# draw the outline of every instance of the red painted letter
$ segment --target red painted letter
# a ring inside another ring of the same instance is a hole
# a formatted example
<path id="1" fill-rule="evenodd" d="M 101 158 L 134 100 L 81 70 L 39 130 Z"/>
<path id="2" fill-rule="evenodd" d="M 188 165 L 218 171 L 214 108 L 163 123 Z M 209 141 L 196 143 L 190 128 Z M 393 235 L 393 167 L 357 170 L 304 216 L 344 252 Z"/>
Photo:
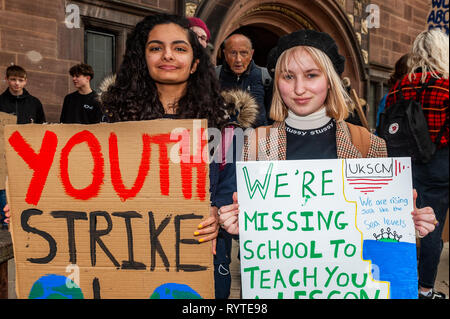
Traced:
<path id="1" fill-rule="evenodd" d="M 110 164 L 111 180 L 114 188 L 116 192 L 122 201 L 135 197 L 141 189 L 144 183 L 149 170 L 150 164 L 151 147 L 150 146 L 150 137 L 146 134 L 142 135 L 143 148 L 141 156 L 141 162 L 139 168 L 138 175 L 136 179 L 132 188 L 128 189 L 124 186 L 120 168 L 118 152 L 117 137 L 115 133 L 111 133 L 109 140 L 109 150 Z"/>
<path id="2" fill-rule="evenodd" d="M 197 194 L 202 202 L 206 197 L 206 189 L 207 167 L 207 163 L 205 163 L 201 155 L 202 150 L 207 146 L 207 141 L 202 138 L 204 130 L 203 128 L 200 132 L 200 139 L 201 143 L 196 146 L 196 155 L 192 156 L 193 155 L 189 156 L 189 162 L 184 161 L 185 157 L 183 157 L 180 163 L 181 170 L 182 184 L 182 188 L 183 194 L 186 199 L 192 199 L 192 184 L 193 180 L 192 175 L 192 171 L 195 167 L 197 170 L 197 184 L 196 182 Z M 190 140 L 182 139 L 181 144 L 181 153 L 184 154 L 186 149 L 189 150 L 190 146 L 188 141 Z"/>
<path id="3" fill-rule="evenodd" d="M 169 189 L 170 185 L 169 176 L 169 163 L 167 143 L 173 143 L 170 138 L 170 134 L 161 134 L 159 135 L 151 136 L 151 143 L 158 144 L 159 148 L 159 154 L 160 176 L 160 189 L 162 195 L 169 195 Z"/>
<path id="4" fill-rule="evenodd" d="M 25 140 L 20 133 L 16 131 L 10 136 L 9 141 L 10 144 L 18 154 L 28 165 L 34 172 L 28 188 L 25 200 L 28 204 L 37 205 L 40 199 L 50 169 L 53 161 L 57 146 L 58 140 L 56 134 L 46 130 L 39 153 L 38 155 Z"/>
<path id="5" fill-rule="evenodd" d="M 87 200 L 98 195 L 104 176 L 104 160 L 101 151 L 101 145 L 95 136 L 90 132 L 85 130 L 74 135 L 67 143 L 61 152 L 60 167 L 60 176 L 66 193 L 76 199 Z M 70 181 L 68 170 L 68 157 L 73 147 L 78 144 L 84 143 L 85 141 L 88 145 L 94 160 L 94 167 L 92 172 L 93 178 L 91 184 L 85 188 L 79 190 L 73 187 Z"/>

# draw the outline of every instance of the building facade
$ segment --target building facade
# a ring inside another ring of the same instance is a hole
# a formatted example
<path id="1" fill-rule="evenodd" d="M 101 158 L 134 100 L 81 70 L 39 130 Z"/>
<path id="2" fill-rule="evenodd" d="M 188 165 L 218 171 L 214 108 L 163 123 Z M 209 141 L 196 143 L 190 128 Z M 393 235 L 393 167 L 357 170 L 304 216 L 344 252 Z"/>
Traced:
<path id="1" fill-rule="evenodd" d="M 439 25 L 448 31 L 448 0 L 227 0 L 13 0 L 2 0 L 0 4 L 0 71 L 3 75 L 7 66 L 13 64 L 21 65 L 29 72 L 28 90 L 43 102 L 47 118 L 50 122 L 58 122 L 64 96 L 74 90 L 68 71 L 71 65 L 82 62 L 93 65 L 96 73 L 93 83 L 94 89 L 104 76 L 115 72 L 119 65 L 125 48 L 126 39 L 133 26 L 144 16 L 161 12 L 181 14 L 200 17 L 207 23 L 212 35 L 211 45 L 213 62 L 221 63 L 221 45 L 224 39 L 234 32 L 244 32 L 252 38 L 255 49 L 255 61 L 260 65 L 265 65 L 267 53 L 276 43 L 280 36 L 299 29 L 309 28 L 330 33 L 336 40 L 347 62 L 343 76 L 348 77 L 359 96 L 367 100 L 369 105 L 367 117 L 370 125 L 374 127 L 376 110 L 379 100 L 388 89 L 386 85 L 394 64 L 411 46 L 416 36 L 430 25 Z M 7 87 L 4 81 L 0 86 L 1 91 Z"/>
<path id="2" fill-rule="evenodd" d="M 438 25 L 448 32 L 448 0 L 283 0 L 279 1 L 267 0 L 204 0 L 202 1 L 188 1 L 187 8 L 205 21 L 210 28 L 212 35 L 213 58 L 220 62 L 221 56 L 221 44 L 226 37 L 234 32 L 243 32 L 252 38 L 255 50 L 255 61 L 260 65 L 265 65 L 267 53 L 273 47 L 280 36 L 299 29 L 313 29 L 331 34 L 338 44 L 341 53 L 346 59 L 346 66 L 343 76 L 350 79 L 352 88 L 356 90 L 359 96 L 368 101 L 367 119 L 373 129 L 375 124 L 377 106 L 381 98 L 389 89 L 386 84 L 395 63 L 402 55 L 408 52 L 416 36 L 431 25 L 435 27 Z"/>
<path id="3" fill-rule="evenodd" d="M 2 0 L 0 4 L 0 73 L 1 81 L 0 88 L 3 92 L 7 86 L 4 76 L 6 68 L 14 63 L 27 69 L 28 79 L 27 89 L 43 103 L 48 122 L 58 122 L 65 94 L 75 91 L 68 71 L 71 66 L 83 62 L 91 64 L 96 72 L 92 84 L 95 89 L 102 77 L 116 71 L 124 53 L 127 36 L 135 25 L 145 16 L 161 12 L 181 14 L 185 12 L 184 1 L 174 0 L 70 0 Z"/>

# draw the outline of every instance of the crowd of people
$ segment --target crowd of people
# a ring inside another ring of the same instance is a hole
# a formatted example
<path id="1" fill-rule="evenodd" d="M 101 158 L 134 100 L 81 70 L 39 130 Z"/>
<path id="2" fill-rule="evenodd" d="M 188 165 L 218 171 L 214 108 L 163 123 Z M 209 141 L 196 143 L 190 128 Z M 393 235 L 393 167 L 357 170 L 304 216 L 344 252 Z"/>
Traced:
<path id="1" fill-rule="evenodd" d="M 139 121 L 163 118 L 176 119 L 208 119 L 208 127 L 245 129 L 262 127 L 273 136 L 250 134 L 242 149 L 237 148 L 237 143 L 228 143 L 223 148 L 238 160 L 262 160 L 269 149 L 276 150 L 274 160 L 327 159 L 388 156 L 385 140 L 368 132 L 364 127 L 345 122 L 354 111 L 354 104 L 341 80 L 345 65 L 345 58 L 341 55 L 334 39 L 326 33 L 310 30 L 300 30 L 281 37 L 276 47 L 272 49 L 265 68 L 256 65 L 252 58 L 254 52 L 250 38 L 243 34 L 236 33 L 229 36 L 223 43 L 224 64 L 214 67 L 207 50 L 211 35 L 205 23 L 197 18 L 186 18 L 173 15 L 160 14 L 147 17 L 138 23 L 129 37 L 123 61 L 115 77 L 102 87 L 104 91 L 99 95 L 89 86 L 94 74 L 90 66 L 83 64 L 72 67 L 70 73 L 77 91 L 65 97 L 59 122 L 90 124 L 102 122 Z M 397 99 L 396 95 L 401 89 L 409 99 L 415 96 L 405 93 L 435 78 L 433 85 L 422 96 L 425 114 L 429 120 L 430 132 L 434 142 L 438 137 L 438 132 L 444 127 L 431 162 L 424 164 L 414 163 L 413 170 L 416 205 L 412 214 L 417 234 L 421 239 L 419 266 L 419 298 L 446 298 L 433 289 L 442 246 L 441 233 L 448 207 L 448 83 L 448 37 L 439 31 L 433 30 L 420 33 L 407 58 L 407 70 L 397 74 L 384 103 L 386 110 Z M 210 216 L 203 221 L 201 229 L 195 233 L 200 242 L 214 241 L 215 298 L 226 299 L 230 294 L 231 278 L 230 271 L 232 239 L 239 234 L 235 160 L 227 163 L 212 161 L 210 165 Z M 18 124 L 46 122 L 41 102 L 26 91 L 26 72 L 18 66 L 10 66 L 7 71 L 8 87 L 0 98 L 0 111 L 16 114 Z M 355 130 L 365 137 L 366 152 L 353 143 L 352 134 Z M 316 129 L 320 134 L 298 134 Z M 440 46 L 447 46 L 447 55 L 439 51 Z M 277 144 L 260 143 L 261 139 L 272 141 Z M 6 205 L 6 218 L 10 211 Z"/>

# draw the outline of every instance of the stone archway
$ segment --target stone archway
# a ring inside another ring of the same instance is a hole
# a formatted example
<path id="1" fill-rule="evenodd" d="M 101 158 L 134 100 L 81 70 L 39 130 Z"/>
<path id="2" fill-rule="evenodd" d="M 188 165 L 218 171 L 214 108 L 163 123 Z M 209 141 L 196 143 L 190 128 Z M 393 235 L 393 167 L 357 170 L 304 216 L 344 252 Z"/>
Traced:
<path id="1" fill-rule="evenodd" d="M 269 30 L 265 25 L 254 24 L 250 24 L 239 28 L 233 31 L 233 33 L 240 33 L 245 35 L 252 40 L 254 52 L 253 59 L 257 65 L 262 66 L 266 66 L 267 62 L 267 57 L 270 49 L 276 46 L 279 36 L 278 34 L 273 32 L 273 30 Z M 217 53 L 215 58 L 217 65 L 222 64 L 223 62 L 223 58 L 222 47 L 220 48 L 218 47 L 216 51 Z"/>
<path id="2" fill-rule="evenodd" d="M 242 28 L 256 28 L 280 36 L 301 29 L 313 29 L 329 33 L 337 42 L 340 52 L 346 59 L 346 66 L 343 76 L 349 77 L 354 88 L 359 92 L 364 92 L 367 78 L 364 59 L 362 55 L 360 46 L 352 25 L 344 11 L 335 0 L 322 0 L 318 1 L 304 0 L 284 0 L 275 2 L 267 0 L 250 0 L 245 2 L 236 0 L 210 0 L 202 2 L 197 11 L 197 15 L 205 21 L 211 27 L 214 50 L 212 57 L 216 56 L 224 39 L 232 33 Z"/>

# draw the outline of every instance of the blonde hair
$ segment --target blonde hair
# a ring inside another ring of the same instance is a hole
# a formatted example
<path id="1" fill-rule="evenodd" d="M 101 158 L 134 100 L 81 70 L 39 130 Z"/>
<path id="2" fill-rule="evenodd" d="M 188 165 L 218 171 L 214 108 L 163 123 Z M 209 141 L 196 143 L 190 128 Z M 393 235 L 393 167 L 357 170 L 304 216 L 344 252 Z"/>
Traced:
<path id="1" fill-rule="evenodd" d="M 448 80 L 449 74 L 449 37 L 439 29 L 430 29 L 432 30 L 425 31 L 419 34 L 415 40 L 413 45 L 411 55 L 408 62 L 409 70 L 409 79 L 411 82 L 417 68 L 422 68 L 422 75 L 421 82 L 424 83 L 427 77 L 427 72 L 430 72 L 433 77 L 438 78 L 442 77 Z"/>
<path id="2" fill-rule="evenodd" d="M 278 88 L 278 82 L 282 74 L 289 71 L 288 66 L 290 60 L 293 59 L 299 64 L 298 57 L 300 53 L 304 51 L 308 53 L 321 71 L 326 76 L 329 87 L 327 97 L 324 103 L 328 116 L 338 121 L 345 120 L 354 109 L 354 104 L 345 89 L 342 82 L 333 65 L 329 57 L 322 51 L 313 47 L 307 46 L 297 46 L 284 51 L 278 59 L 275 70 L 273 95 L 270 113 L 270 118 L 276 121 L 284 121 L 288 114 L 288 109 L 283 101 Z"/>

